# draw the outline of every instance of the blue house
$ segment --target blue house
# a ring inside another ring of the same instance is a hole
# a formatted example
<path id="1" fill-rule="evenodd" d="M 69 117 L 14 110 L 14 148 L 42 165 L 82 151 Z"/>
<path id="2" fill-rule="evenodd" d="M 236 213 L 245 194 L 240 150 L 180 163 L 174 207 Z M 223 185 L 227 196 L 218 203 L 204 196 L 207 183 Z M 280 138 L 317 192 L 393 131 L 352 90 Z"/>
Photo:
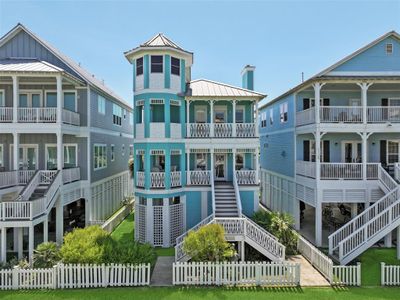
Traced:
<path id="1" fill-rule="evenodd" d="M 297 228 L 318 246 L 327 246 L 331 255 L 345 265 L 371 246 L 383 239 L 388 248 L 392 243 L 392 231 L 400 226 L 400 217 L 398 212 L 393 210 L 393 205 L 400 204 L 398 191 L 400 147 L 400 35 L 395 32 L 389 32 L 280 96 L 260 108 L 260 136 L 262 204 L 272 210 L 289 213 L 294 217 Z"/>
<path id="2" fill-rule="evenodd" d="M 242 71 L 243 87 L 236 87 L 205 79 L 191 80 L 191 72 L 194 54 L 182 48 L 162 34 L 158 34 L 148 41 L 124 54 L 133 67 L 134 105 L 134 179 L 136 202 L 135 227 L 135 239 L 141 242 L 148 242 L 155 246 L 168 247 L 175 245 L 177 237 L 209 216 L 220 217 L 239 217 L 243 214 L 250 216 L 258 209 L 259 201 L 258 156 L 259 150 L 257 116 L 257 104 L 265 95 L 253 91 L 254 83 L 254 67 L 246 66 Z"/>

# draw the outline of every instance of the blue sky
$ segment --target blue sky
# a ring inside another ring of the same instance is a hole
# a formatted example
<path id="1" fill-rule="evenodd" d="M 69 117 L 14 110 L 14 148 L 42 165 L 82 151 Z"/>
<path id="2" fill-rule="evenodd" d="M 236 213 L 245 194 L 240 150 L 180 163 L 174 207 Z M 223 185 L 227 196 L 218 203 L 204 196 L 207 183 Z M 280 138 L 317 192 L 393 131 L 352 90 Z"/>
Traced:
<path id="1" fill-rule="evenodd" d="M 194 63 L 191 78 L 206 78 L 235 85 L 241 85 L 240 71 L 245 64 L 256 65 L 255 90 L 268 94 L 268 101 L 300 82 L 303 71 L 306 79 L 390 30 L 400 31 L 400 1 L 348 1 L 344 0 L 330 1 L 129 1 L 36 1 L 0 0 L 0 35 L 4 34 L 20 21 L 34 32 L 86 68 L 128 101 L 132 100 L 132 71 L 130 65 L 123 56 L 123 52 L 130 49 L 147 40 L 157 33 L 162 32 L 185 49 L 194 52 Z"/>

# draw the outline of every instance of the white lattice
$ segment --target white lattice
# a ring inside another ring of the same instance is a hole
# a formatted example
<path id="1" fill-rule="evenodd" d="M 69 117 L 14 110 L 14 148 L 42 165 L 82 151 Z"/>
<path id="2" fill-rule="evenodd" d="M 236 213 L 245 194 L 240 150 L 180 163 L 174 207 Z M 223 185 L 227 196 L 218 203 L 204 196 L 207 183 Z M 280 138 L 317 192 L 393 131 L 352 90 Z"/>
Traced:
<path id="1" fill-rule="evenodd" d="M 182 151 L 179 149 L 172 149 L 170 153 L 172 155 L 181 155 Z"/>
<path id="2" fill-rule="evenodd" d="M 175 100 L 171 99 L 170 101 L 170 105 L 173 106 L 181 106 L 181 102 L 179 100 Z"/>
<path id="3" fill-rule="evenodd" d="M 139 242 L 144 243 L 146 242 L 146 206 L 144 205 L 136 204 L 135 223 L 135 237 Z"/>
<path id="4" fill-rule="evenodd" d="M 188 184 L 195 185 L 209 185 L 210 183 L 210 171 L 206 171 L 189 171 L 189 177 L 190 183 Z"/>
<path id="5" fill-rule="evenodd" d="M 228 123 L 218 123 L 214 124 L 214 136 L 218 138 L 225 138 L 232 137 L 232 124 Z"/>
<path id="6" fill-rule="evenodd" d="M 137 181 L 137 186 L 140 187 L 144 187 L 145 185 L 145 173 L 143 172 L 138 172 L 136 173 L 137 177 L 136 179 Z"/>
<path id="7" fill-rule="evenodd" d="M 237 170 L 236 173 L 237 183 L 240 185 L 251 185 L 256 184 L 256 171 L 254 170 Z"/>
<path id="8" fill-rule="evenodd" d="M 171 245 L 174 245 L 176 241 L 176 238 L 181 235 L 184 231 L 184 218 L 183 214 L 184 212 L 183 204 L 181 203 L 179 204 L 171 205 L 170 208 L 170 241 Z"/>
<path id="9" fill-rule="evenodd" d="M 163 172 L 151 172 L 150 175 L 150 183 L 152 188 L 164 188 L 165 186 L 165 173 Z"/>
<path id="10" fill-rule="evenodd" d="M 136 102 L 136 106 L 144 106 L 144 100 L 137 100 Z"/>
<path id="11" fill-rule="evenodd" d="M 237 123 L 236 126 L 236 136 L 239 137 L 246 137 L 244 138 L 251 137 L 255 137 L 256 128 L 255 127 L 255 123 Z"/>
<path id="12" fill-rule="evenodd" d="M 210 149 L 203 149 L 200 148 L 196 149 L 190 149 L 190 153 L 210 153 Z"/>
<path id="13" fill-rule="evenodd" d="M 163 246 L 163 206 L 157 206 L 153 207 L 153 245 L 156 246 Z"/>
<path id="14" fill-rule="evenodd" d="M 151 150 L 151 155 L 165 155 L 165 151 L 163 150 Z"/>
<path id="15" fill-rule="evenodd" d="M 170 173 L 170 177 L 171 187 L 174 187 L 181 186 L 181 172 L 179 171 L 175 171 Z"/>
<path id="16" fill-rule="evenodd" d="M 164 104 L 164 99 L 151 99 L 150 102 L 152 104 Z"/>
<path id="17" fill-rule="evenodd" d="M 190 137 L 202 138 L 209 137 L 210 137 L 210 124 L 206 123 L 191 123 L 190 126 L 190 131 L 189 129 Z"/>

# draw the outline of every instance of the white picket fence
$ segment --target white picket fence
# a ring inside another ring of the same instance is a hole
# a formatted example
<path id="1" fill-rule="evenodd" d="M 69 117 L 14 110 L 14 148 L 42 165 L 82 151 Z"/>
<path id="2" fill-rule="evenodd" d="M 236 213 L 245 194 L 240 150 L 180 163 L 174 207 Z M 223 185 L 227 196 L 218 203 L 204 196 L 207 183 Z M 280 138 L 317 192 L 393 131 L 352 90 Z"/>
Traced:
<path id="1" fill-rule="evenodd" d="M 173 264 L 173 285 L 245 285 L 268 286 L 298 286 L 300 283 L 300 264 L 281 262 L 277 263 L 257 262 L 197 262 L 178 262 Z"/>
<path id="2" fill-rule="evenodd" d="M 331 285 L 335 285 L 358 286 L 361 286 L 361 264 L 357 262 L 357 265 L 341 266 L 333 266 L 333 272 Z"/>
<path id="3" fill-rule="evenodd" d="M 400 265 L 387 265 L 383 262 L 381 262 L 381 285 L 384 286 L 396 286 L 400 285 Z"/>
<path id="4" fill-rule="evenodd" d="M 108 265 L 102 264 L 103 265 L 58 264 L 52 268 L 42 269 L 22 269 L 15 267 L 14 269 L 0 270 L 0 290 L 17 289 L 53 289 L 76 288 L 93 288 L 113 286 L 142 286 L 149 285 L 150 281 L 150 264 L 131 265 L 115 264 Z"/>

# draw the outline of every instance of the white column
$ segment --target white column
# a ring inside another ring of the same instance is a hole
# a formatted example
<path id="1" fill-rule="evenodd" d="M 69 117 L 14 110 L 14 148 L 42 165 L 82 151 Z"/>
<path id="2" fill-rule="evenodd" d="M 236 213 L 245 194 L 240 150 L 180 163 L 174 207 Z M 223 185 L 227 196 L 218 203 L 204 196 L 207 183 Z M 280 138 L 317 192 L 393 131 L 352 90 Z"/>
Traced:
<path id="1" fill-rule="evenodd" d="M 400 226 L 399 227 L 398 226 L 396 230 L 397 244 L 397 259 L 400 259 Z"/>
<path id="2" fill-rule="evenodd" d="M 259 182 L 259 176 L 260 172 L 259 161 L 260 158 L 258 154 L 259 154 L 259 148 L 257 148 L 255 153 L 254 154 L 255 158 L 254 156 L 255 163 L 256 179 L 256 184 L 260 183 Z"/>
<path id="3" fill-rule="evenodd" d="M 318 124 L 320 123 L 320 94 L 321 88 L 326 84 L 324 83 L 320 83 L 318 82 L 313 84 L 314 91 L 315 97 L 314 95 L 315 107 L 315 123 Z"/>
<path id="4" fill-rule="evenodd" d="M 392 232 L 388 233 L 384 238 L 384 246 L 387 248 L 391 248 L 392 246 Z"/>
<path id="5" fill-rule="evenodd" d="M 33 260 L 34 241 L 34 226 L 32 225 L 30 226 L 29 227 L 29 232 L 28 237 L 29 235 L 28 252 L 28 259 L 30 264 L 32 264 Z"/>
<path id="6" fill-rule="evenodd" d="M 368 137 L 366 132 L 364 132 L 361 134 L 362 142 L 362 166 L 363 180 L 367 180 L 367 139 Z"/>
<path id="7" fill-rule="evenodd" d="M 18 259 L 22 259 L 23 257 L 23 228 L 21 227 L 19 227 L 17 232 L 18 246 L 17 252 L 18 256 Z"/>
<path id="8" fill-rule="evenodd" d="M 256 137 L 260 136 L 259 135 L 259 116 L 258 103 L 256 100 L 255 105 L 255 129 Z"/>
<path id="9" fill-rule="evenodd" d="M 245 243 L 246 242 L 243 241 L 239 242 L 240 252 L 241 262 L 244 262 L 245 260 Z"/>
<path id="10" fill-rule="evenodd" d="M 61 245 L 63 241 L 63 233 L 64 227 L 63 229 L 64 221 L 63 206 L 62 204 L 61 197 L 60 197 L 56 204 L 56 241 L 58 245 Z"/>
<path id="11" fill-rule="evenodd" d="M 321 153 L 321 135 L 319 130 L 318 128 L 314 135 L 315 137 L 315 153 L 316 159 L 315 157 L 316 163 L 316 180 L 320 180 L 320 171 L 321 167 L 320 163 Z M 317 188 L 319 184 L 317 181 Z"/>
<path id="12" fill-rule="evenodd" d="M 60 74 L 59 73 L 56 77 L 57 95 L 57 123 L 61 123 L 62 121 L 62 112 L 63 108 L 62 97 L 62 78 Z"/>
<path id="13" fill-rule="evenodd" d="M 357 83 L 357 84 L 361 89 L 361 102 L 363 114 L 363 123 L 366 124 L 367 124 L 367 92 L 368 88 L 372 85 L 372 83 L 368 83 L 362 82 L 364 83 Z"/>
<path id="14" fill-rule="evenodd" d="M 233 110 L 232 108 L 233 114 L 233 121 L 232 136 L 235 137 L 236 137 L 236 100 L 233 100 L 232 102 Z"/>
<path id="15" fill-rule="evenodd" d="M 210 103 L 210 137 L 214 137 L 214 100 L 211 100 Z"/>
<path id="16" fill-rule="evenodd" d="M 232 150 L 232 166 L 233 172 L 236 172 L 236 150 L 234 147 Z M 233 179 L 233 175 L 232 173 L 232 177 Z"/>
<path id="17" fill-rule="evenodd" d="M 14 123 L 18 122 L 17 117 L 18 119 L 18 111 L 17 111 L 19 103 L 19 87 L 18 80 L 19 79 L 15 74 L 13 77 L 12 75 L 13 87 L 13 121 Z"/>
<path id="18" fill-rule="evenodd" d="M 356 203 L 352 203 L 351 206 L 351 218 L 353 218 L 357 216 L 358 212 L 358 204 Z"/>
<path id="19" fill-rule="evenodd" d="M 6 262 L 6 247 L 7 243 L 6 238 L 6 227 L 3 227 L 1 230 L 1 260 L 2 262 Z"/>
<path id="20" fill-rule="evenodd" d="M 315 210 L 315 243 L 317 247 L 321 247 L 322 245 L 322 206 L 319 198 L 317 195 Z"/>
<path id="21" fill-rule="evenodd" d="M 187 178 L 187 184 L 191 184 L 190 179 L 190 149 L 187 149 L 186 154 L 186 166 L 187 174 L 186 172 Z"/>
<path id="22" fill-rule="evenodd" d="M 46 243 L 48 242 L 48 216 L 46 216 L 44 221 L 43 222 L 43 242 Z"/>
<path id="23" fill-rule="evenodd" d="M 55 135 L 57 135 L 57 170 L 62 170 L 63 168 L 64 155 L 63 150 L 63 134 L 60 132 L 59 132 Z"/>
<path id="24" fill-rule="evenodd" d="M 169 198 L 163 198 L 163 246 L 165 247 L 169 247 L 171 246 L 170 241 L 170 230 L 171 232 L 170 223 L 170 213 Z"/>
<path id="25" fill-rule="evenodd" d="M 13 136 L 13 168 L 14 170 L 18 170 L 19 168 L 19 133 L 15 133 L 14 131 Z"/>
<path id="26" fill-rule="evenodd" d="M 211 174 L 213 174 L 212 178 L 213 176 L 214 178 L 214 168 L 215 170 L 214 161 L 214 150 L 212 147 L 210 150 L 210 155 L 211 155 L 210 159 L 211 167 L 210 165 L 210 170 Z"/>
<path id="27" fill-rule="evenodd" d="M 189 99 L 186 103 L 186 118 L 187 122 L 186 127 L 186 137 L 190 137 L 190 101 Z"/>

